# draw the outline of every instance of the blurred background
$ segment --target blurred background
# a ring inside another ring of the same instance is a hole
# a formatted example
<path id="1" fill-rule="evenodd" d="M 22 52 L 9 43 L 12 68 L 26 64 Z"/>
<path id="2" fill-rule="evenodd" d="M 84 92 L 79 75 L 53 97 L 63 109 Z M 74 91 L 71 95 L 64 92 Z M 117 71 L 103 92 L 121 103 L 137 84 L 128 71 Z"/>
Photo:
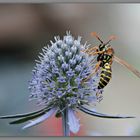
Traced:
<path id="1" fill-rule="evenodd" d="M 110 35 L 116 35 L 117 39 L 111 43 L 117 56 L 127 61 L 140 71 L 140 4 L 85 4 L 5 4 L 1 4 L 0 7 L 0 115 L 4 115 L 22 113 L 31 112 L 29 111 L 37 110 L 36 102 L 29 102 L 28 99 L 29 95 L 28 86 L 28 81 L 31 77 L 31 72 L 35 64 L 35 60 L 44 45 L 50 44 L 49 40 L 53 40 L 54 35 L 60 35 L 61 37 L 65 34 L 66 30 L 70 30 L 72 34 L 76 37 L 79 35 L 83 37 L 83 43 L 87 40 L 89 44 L 98 45 L 99 43 L 96 39 L 90 36 L 90 32 L 94 31 L 98 33 L 103 40 L 107 40 Z M 113 71 L 113 76 L 109 85 L 105 87 L 104 98 L 96 107 L 98 112 L 115 115 L 120 114 L 136 116 L 138 118 L 132 119 L 117 120 L 109 119 L 103 119 L 90 116 L 80 112 L 78 113 L 81 123 L 81 131 L 76 135 L 81 136 L 139 136 L 140 134 L 140 100 L 140 79 L 138 78 L 126 69 L 118 64 L 114 62 L 112 67 Z M 24 131 L 20 128 L 24 125 L 10 125 L 7 123 L 11 120 L 0 120 L 0 136 L 62 136 L 61 119 L 56 119 L 53 117 L 42 123 Z"/>

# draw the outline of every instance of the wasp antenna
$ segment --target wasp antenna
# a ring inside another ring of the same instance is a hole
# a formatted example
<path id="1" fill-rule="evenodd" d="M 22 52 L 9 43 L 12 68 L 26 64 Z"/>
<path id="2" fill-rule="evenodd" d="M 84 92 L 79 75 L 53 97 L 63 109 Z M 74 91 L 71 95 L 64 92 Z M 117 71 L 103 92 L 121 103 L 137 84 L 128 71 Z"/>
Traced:
<path id="1" fill-rule="evenodd" d="M 91 32 L 92 37 L 93 36 L 97 36 L 97 33 L 95 32 Z"/>
<path id="2" fill-rule="evenodd" d="M 116 36 L 112 35 L 108 38 L 110 39 L 104 44 L 107 44 L 113 40 L 117 39 L 116 38 Z"/>
<path id="3" fill-rule="evenodd" d="M 102 44 L 103 42 L 97 34 L 96 32 L 91 32 L 91 36 L 93 36 L 97 38 Z"/>
<path id="4" fill-rule="evenodd" d="M 116 36 L 115 35 L 111 35 L 109 38 L 109 40 L 115 40 L 116 38 Z"/>

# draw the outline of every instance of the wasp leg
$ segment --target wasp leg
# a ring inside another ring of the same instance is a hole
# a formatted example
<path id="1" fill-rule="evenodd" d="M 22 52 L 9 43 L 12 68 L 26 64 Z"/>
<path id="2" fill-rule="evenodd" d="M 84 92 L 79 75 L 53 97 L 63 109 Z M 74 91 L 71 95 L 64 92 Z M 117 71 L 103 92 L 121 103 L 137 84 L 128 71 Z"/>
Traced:
<path id="1" fill-rule="evenodd" d="M 97 74 L 97 72 L 100 67 L 101 61 L 99 61 L 96 65 L 95 67 L 95 71 L 94 71 L 86 78 L 81 81 L 83 82 L 87 82 L 96 72 Z"/>
<path id="2" fill-rule="evenodd" d="M 113 61 L 113 60 L 114 59 L 110 60 L 110 65 L 112 65 Z"/>
<path id="3" fill-rule="evenodd" d="M 103 42 L 97 34 L 96 32 L 91 32 L 91 36 L 93 36 L 97 38 L 102 44 Z"/>
<path id="4" fill-rule="evenodd" d="M 105 52 L 106 51 L 99 51 L 95 52 L 91 52 L 87 54 L 92 55 L 101 54 Z"/>
<path id="5" fill-rule="evenodd" d="M 99 103 L 103 98 L 102 93 L 98 91 L 96 94 L 97 100 Z"/>
<path id="6" fill-rule="evenodd" d="M 116 38 L 116 36 L 112 35 L 108 38 L 110 39 L 104 44 L 107 44 L 113 40 L 117 39 Z"/>
<path id="7" fill-rule="evenodd" d="M 88 48 L 84 50 L 81 51 L 87 53 L 88 53 L 95 50 L 96 52 L 98 50 L 98 46 L 93 46 L 95 47 Z"/>

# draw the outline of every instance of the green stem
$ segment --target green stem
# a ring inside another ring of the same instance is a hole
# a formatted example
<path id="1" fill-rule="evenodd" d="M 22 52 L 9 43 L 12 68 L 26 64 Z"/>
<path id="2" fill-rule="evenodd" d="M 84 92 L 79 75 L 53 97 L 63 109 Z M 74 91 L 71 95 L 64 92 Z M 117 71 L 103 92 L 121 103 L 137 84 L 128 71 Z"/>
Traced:
<path id="1" fill-rule="evenodd" d="M 62 119 L 63 131 L 63 135 L 66 136 L 70 136 L 70 134 L 68 122 L 68 108 L 67 108 L 65 109 L 64 110 L 62 115 Z"/>

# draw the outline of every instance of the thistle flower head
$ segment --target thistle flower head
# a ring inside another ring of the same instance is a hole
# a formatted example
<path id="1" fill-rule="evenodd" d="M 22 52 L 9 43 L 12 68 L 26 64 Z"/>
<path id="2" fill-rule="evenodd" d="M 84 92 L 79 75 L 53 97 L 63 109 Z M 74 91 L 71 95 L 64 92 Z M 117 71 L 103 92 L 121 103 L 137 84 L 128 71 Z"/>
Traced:
<path id="1" fill-rule="evenodd" d="M 98 99 L 96 95 L 97 85 L 98 85 L 99 77 L 98 75 L 93 76 L 89 81 L 83 84 L 82 85 L 82 80 L 88 76 L 92 71 L 93 70 L 93 66 L 91 66 L 91 61 L 93 58 L 82 52 L 82 50 L 88 47 L 86 44 L 82 45 L 81 42 L 81 36 L 76 39 L 68 32 L 67 33 L 63 38 L 61 41 L 60 37 L 55 37 L 55 42 L 51 42 L 51 46 L 45 47 L 43 49 L 43 53 L 40 54 L 39 59 L 40 57 L 40 62 L 36 64 L 30 84 L 29 88 L 31 94 L 30 99 L 37 99 L 39 103 L 40 104 L 47 105 L 51 104 L 54 106 L 56 106 L 61 109 L 61 110 L 67 106 L 72 108 L 76 107 L 80 104 L 82 104 L 89 103 L 93 101 L 96 102 Z"/>

